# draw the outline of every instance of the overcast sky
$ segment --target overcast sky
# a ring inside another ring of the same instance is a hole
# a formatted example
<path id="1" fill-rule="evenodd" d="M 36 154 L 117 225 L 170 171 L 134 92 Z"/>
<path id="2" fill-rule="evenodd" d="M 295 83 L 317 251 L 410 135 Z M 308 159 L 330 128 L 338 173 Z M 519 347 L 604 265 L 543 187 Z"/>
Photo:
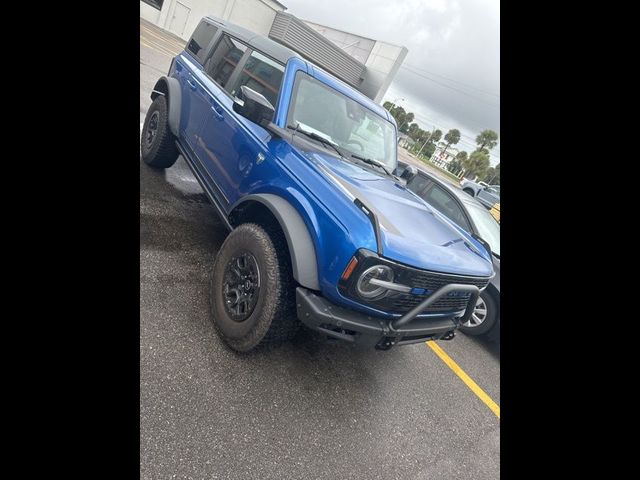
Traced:
<path id="1" fill-rule="evenodd" d="M 418 123 L 423 129 L 432 130 L 434 125 L 445 133 L 451 128 L 459 128 L 463 138 L 456 147 L 470 153 L 475 147 L 475 138 L 482 129 L 492 129 L 500 134 L 499 96 L 500 92 L 500 76 L 499 31 L 500 15 L 499 0 L 280 0 L 292 14 L 304 19 L 363 36 L 407 47 L 408 53 L 384 99 L 392 101 L 402 97 L 406 100 L 398 102 L 405 110 L 414 112 Z M 500 143 L 491 154 L 491 165 L 500 163 Z"/>

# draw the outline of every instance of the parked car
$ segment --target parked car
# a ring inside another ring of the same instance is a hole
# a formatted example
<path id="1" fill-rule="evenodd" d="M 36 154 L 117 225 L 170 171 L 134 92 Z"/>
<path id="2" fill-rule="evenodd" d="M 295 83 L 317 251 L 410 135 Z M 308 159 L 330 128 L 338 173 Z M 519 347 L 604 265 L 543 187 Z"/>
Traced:
<path id="1" fill-rule="evenodd" d="M 463 178 L 460 184 L 463 191 L 473 197 L 490 209 L 496 204 L 500 202 L 500 185 L 489 185 L 484 182 L 479 182 L 477 183 L 465 178 Z"/>
<path id="2" fill-rule="evenodd" d="M 141 157 L 151 168 L 170 168 L 181 154 L 230 232 L 219 250 L 213 265 L 209 290 L 212 320 L 219 335 L 232 348 L 241 352 L 291 339 L 302 324 L 333 338 L 382 349 L 431 339 L 452 339 L 458 326 L 471 318 L 479 294 L 494 274 L 490 255 L 481 242 L 414 195 L 392 173 L 397 163 L 397 127 L 391 115 L 381 106 L 287 48 L 267 38 L 210 16 L 200 22 L 185 50 L 173 59 L 168 73 L 157 81 L 151 94 L 153 102 L 146 115 L 141 138 Z"/>
<path id="3" fill-rule="evenodd" d="M 471 197 L 461 190 L 441 181 L 426 171 L 418 170 L 418 174 L 408 182 L 407 187 L 455 223 L 477 237 L 481 238 L 488 243 L 492 254 L 494 267 L 496 274 L 487 287 L 481 293 L 474 312 L 463 324 L 460 328 L 463 332 L 473 335 L 486 335 L 490 338 L 498 338 L 500 329 L 500 227 L 492 215 L 478 200 Z"/>

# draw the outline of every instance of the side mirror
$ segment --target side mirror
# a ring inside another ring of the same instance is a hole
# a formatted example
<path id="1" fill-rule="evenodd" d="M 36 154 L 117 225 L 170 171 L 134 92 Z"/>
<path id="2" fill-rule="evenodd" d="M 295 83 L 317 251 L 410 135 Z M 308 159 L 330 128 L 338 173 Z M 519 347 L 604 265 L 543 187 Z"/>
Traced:
<path id="1" fill-rule="evenodd" d="M 262 95 L 254 90 L 245 86 L 241 86 L 240 95 L 234 99 L 233 108 L 234 111 L 266 129 L 272 121 L 275 113 L 275 109 L 271 103 Z"/>
<path id="2" fill-rule="evenodd" d="M 412 165 L 407 165 L 407 166 L 402 173 L 400 177 L 402 179 L 406 181 L 404 182 L 408 182 L 417 175 L 418 171 L 416 167 Z"/>

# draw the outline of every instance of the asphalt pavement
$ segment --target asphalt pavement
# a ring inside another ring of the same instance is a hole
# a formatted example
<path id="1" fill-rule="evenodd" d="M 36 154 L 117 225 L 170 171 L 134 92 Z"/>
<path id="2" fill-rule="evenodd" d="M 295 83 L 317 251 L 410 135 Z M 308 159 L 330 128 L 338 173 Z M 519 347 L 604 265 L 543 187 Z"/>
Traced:
<path id="1" fill-rule="evenodd" d="M 425 344 L 406 346 L 387 351 L 363 350 L 308 334 L 277 349 L 242 355 L 230 351 L 215 334 L 208 312 L 207 281 L 216 253 L 228 233 L 182 157 L 171 169 L 156 172 L 140 161 L 140 478 L 149 479 L 499 479 L 500 418 Z M 453 341 L 437 343 L 498 405 L 500 398 L 500 345 L 458 334 Z M 141 20 L 140 69 L 140 124 L 150 104 L 149 94 L 156 80 L 168 70 L 173 53 L 186 43 Z"/>

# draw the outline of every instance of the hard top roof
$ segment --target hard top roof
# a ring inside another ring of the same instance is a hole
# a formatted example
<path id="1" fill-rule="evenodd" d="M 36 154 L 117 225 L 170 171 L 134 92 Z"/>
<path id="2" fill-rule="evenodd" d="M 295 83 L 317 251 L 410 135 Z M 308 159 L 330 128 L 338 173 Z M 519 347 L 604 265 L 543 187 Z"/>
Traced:
<path id="1" fill-rule="evenodd" d="M 299 58 L 304 60 L 301 56 L 294 51 L 262 35 L 256 33 L 237 25 L 212 16 L 207 16 L 203 19 L 222 28 L 233 36 L 280 62 L 285 64 L 291 57 Z"/>

